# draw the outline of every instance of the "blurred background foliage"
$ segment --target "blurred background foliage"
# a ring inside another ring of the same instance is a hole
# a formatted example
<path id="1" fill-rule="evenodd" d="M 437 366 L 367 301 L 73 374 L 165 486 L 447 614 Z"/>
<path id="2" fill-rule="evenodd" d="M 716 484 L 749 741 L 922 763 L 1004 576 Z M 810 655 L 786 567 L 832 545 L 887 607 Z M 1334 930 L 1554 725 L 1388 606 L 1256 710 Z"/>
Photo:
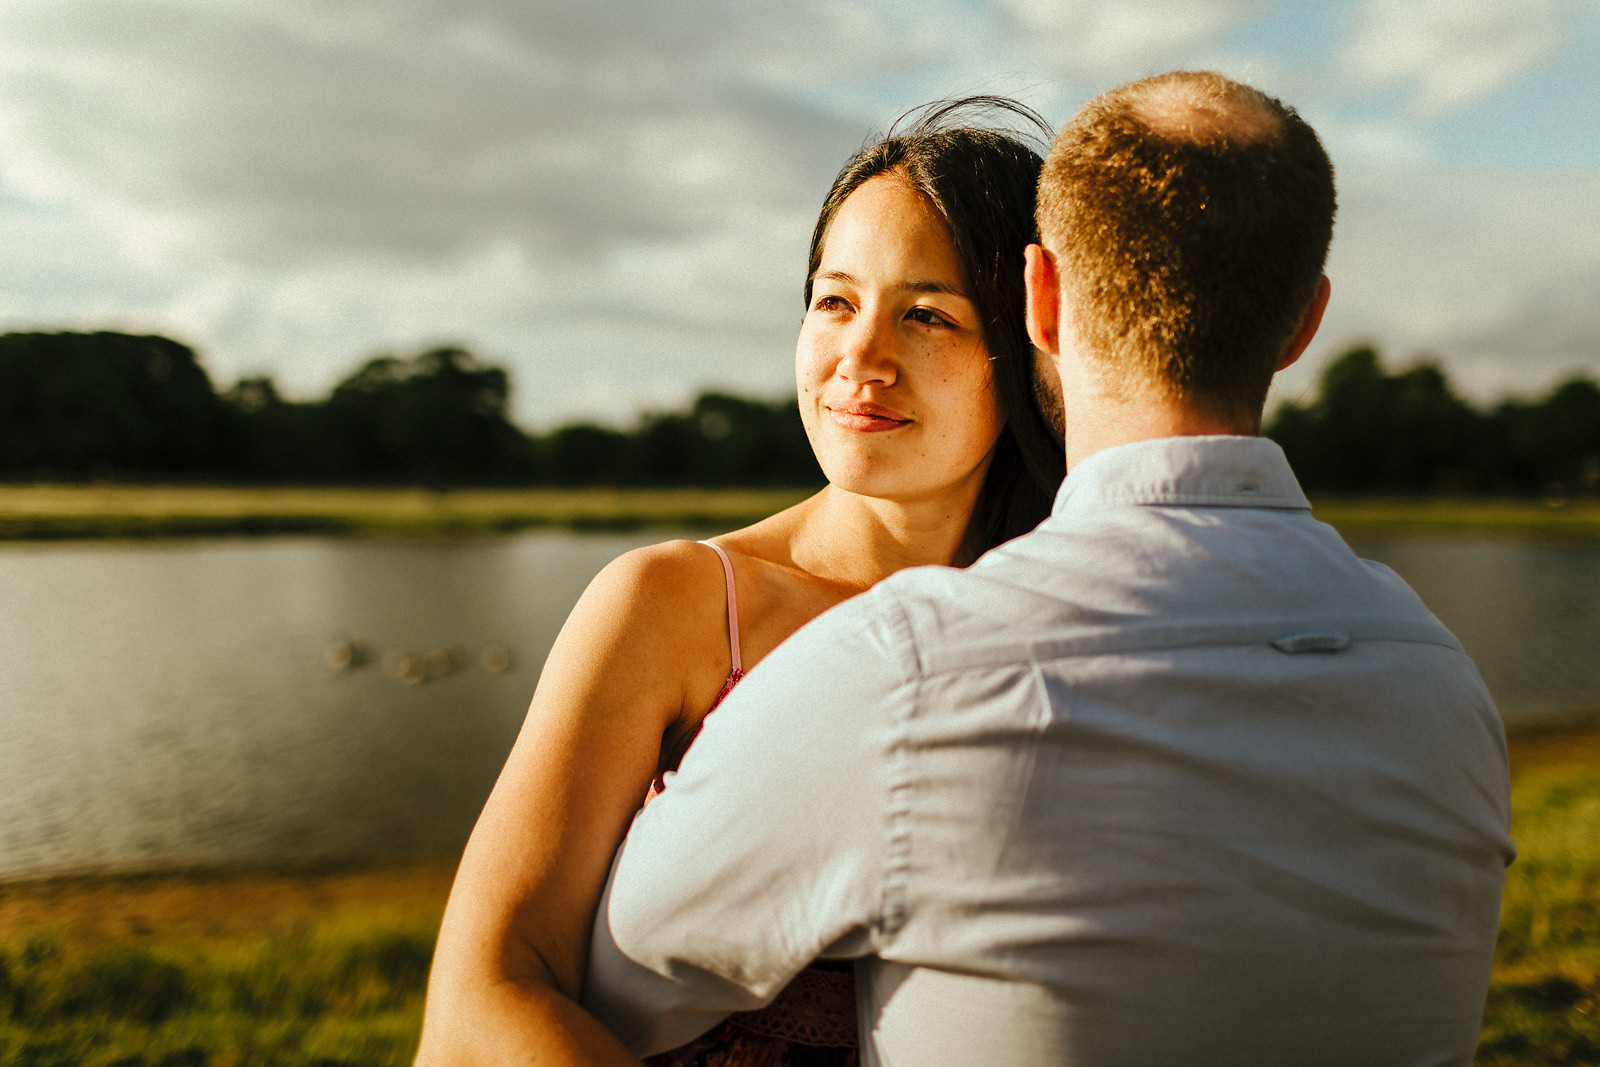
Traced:
<path id="1" fill-rule="evenodd" d="M 459 486 L 546 485 L 806 487 L 822 481 L 793 401 L 772 403 L 713 393 L 702 394 L 687 412 L 645 414 L 631 431 L 583 423 L 544 434 L 528 434 L 509 420 L 509 375 L 458 347 L 434 348 L 408 359 L 385 355 L 369 360 L 319 401 L 284 399 L 270 378 L 248 378 L 218 392 L 191 348 L 168 338 L 104 332 L 0 334 L 0 481 L 157 481 L 296 484 Z"/>
<path id="2" fill-rule="evenodd" d="M 219 392 L 191 348 L 165 337 L 102 332 L 0 334 L 0 480 L 19 482 L 119 480 L 277 484 L 460 486 L 811 486 L 822 480 L 801 426 L 796 401 L 770 402 L 707 392 L 686 411 L 646 413 L 628 430 L 584 422 L 530 434 L 510 421 L 508 373 L 457 347 L 435 347 L 409 359 L 386 355 L 370 359 L 319 401 L 286 400 L 269 377 L 244 379 Z M 1508 398 L 1484 409 L 1459 397 L 1436 361 L 1390 370 L 1373 346 L 1354 347 L 1328 363 L 1310 396 L 1280 402 L 1264 429 L 1283 446 L 1307 490 L 1315 493 L 1516 496 L 1567 499 L 1600 495 L 1600 384 L 1579 374 L 1532 398 Z"/>
<path id="3" fill-rule="evenodd" d="M 1267 423 L 1266 433 L 1281 444 L 1307 490 L 1354 494 L 1542 495 L 1553 498 L 1595 495 L 1600 488 L 1600 385 L 1583 376 L 1570 377 L 1542 396 L 1530 400 L 1506 399 L 1485 411 L 1458 397 L 1438 363 L 1422 361 L 1399 371 L 1386 371 L 1376 349 L 1364 345 L 1346 352 L 1326 366 L 1311 400 L 1281 403 Z"/>

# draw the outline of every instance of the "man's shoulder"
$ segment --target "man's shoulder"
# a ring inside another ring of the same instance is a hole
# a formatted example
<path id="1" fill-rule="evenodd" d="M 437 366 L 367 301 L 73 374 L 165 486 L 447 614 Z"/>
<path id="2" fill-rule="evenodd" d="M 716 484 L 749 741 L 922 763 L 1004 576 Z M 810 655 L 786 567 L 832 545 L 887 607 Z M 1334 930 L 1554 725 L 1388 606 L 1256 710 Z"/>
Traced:
<path id="1" fill-rule="evenodd" d="M 848 674 L 864 689 L 892 686 L 908 680 L 915 672 L 916 657 L 906 603 L 918 598 L 901 593 L 895 583 L 898 573 L 864 592 L 826 610 L 789 636 L 764 658 L 748 679 L 729 698 L 736 701 L 741 690 L 770 685 L 788 686 L 798 692 L 811 692 L 822 679 Z"/>
<path id="2" fill-rule="evenodd" d="M 1007 568 L 990 565 L 980 569 L 929 565 L 898 571 L 868 590 L 824 612 L 785 641 L 761 664 L 771 675 L 784 674 L 790 679 L 846 670 L 866 689 L 882 689 L 914 684 L 942 661 L 942 650 L 1024 630 L 1013 586 L 1006 581 Z"/>
<path id="3" fill-rule="evenodd" d="M 1114 651 L 1121 646 L 1160 647 L 1168 639 L 1190 645 L 1203 630 L 1219 641 L 1238 630 L 1273 632 L 1326 623 L 1432 643 L 1460 647 L 1405 581 L 1388 568 L 1359 558 L 1334 531 L 1301 508 L 1173 507 L 1156 504 L 1109 507 L 1086 514 L 1055 514 L 1032 532 L 996 548 L 967 569 L 922 568 L 894 576 L 858 607 L 871 612 L 892 604 L 925 669 L 1038 657 L 1054 647 Z"/>
<path id="4" fill-rule="evenodd" d="M 900 571 L 851 604 L 859 614 L 852 622 L 877 626 L 893 634 L 897 647 L 903 650 L 907 670 L 919 676 L 942 673 L 953 665 L 952 652 L 961 651 L 963 663 L 975 655 L 983 662 L 999 664 L 1027 658 L 1029 644 L 1043 634 L 1082 623 L 1078 600 L 1070 591 L 1075 584 L 1073 568 L 1060 563 L 1058 548 L 1030 533 L 991 551 L 970 567 L 921 567 Z"/>
<path id="5" fill-rule="evenodd" d="M 1251 642 L 1324 629 L 1438 644 L 1459 649 L 1459 645 L 1403 580 L 1387 568 L 1358 558 L 1334 531 L 1301 509 L 1135 505 L 1098 508 L 1090 514 L 1055 514 L 1034 531 L 999 546 L 967 568 L 920 567 L 903 570 L 814 621 L 802 635 L 892 662 L 898 679 L 1086 651 L 1148 650 L 1172 643 L 1227 642 L 1230 636 Z"/>

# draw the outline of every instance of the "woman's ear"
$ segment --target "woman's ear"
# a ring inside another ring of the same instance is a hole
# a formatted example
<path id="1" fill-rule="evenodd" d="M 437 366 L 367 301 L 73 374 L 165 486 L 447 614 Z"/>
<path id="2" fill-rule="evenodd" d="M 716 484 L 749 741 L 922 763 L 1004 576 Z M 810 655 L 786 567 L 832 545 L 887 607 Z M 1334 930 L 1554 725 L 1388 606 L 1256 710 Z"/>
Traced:
<path id="1" fill-rule="evenodd" d="M 1035 347 L 1052 356 L 1059 356 L 1060 303 L 1059 280 L 1054 256 L 1040 244 L 1028 244 L 1024 250 L 1025 260 L 1026 328 L 1030 339 Z"/>

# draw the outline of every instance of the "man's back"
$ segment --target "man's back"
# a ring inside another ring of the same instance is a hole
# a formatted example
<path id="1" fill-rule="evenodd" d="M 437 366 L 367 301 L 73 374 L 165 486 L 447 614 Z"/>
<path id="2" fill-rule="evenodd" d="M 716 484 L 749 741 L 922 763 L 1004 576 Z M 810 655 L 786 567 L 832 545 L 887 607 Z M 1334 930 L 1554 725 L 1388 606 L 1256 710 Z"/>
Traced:
<path id="1" fill-rule="evenodd" d="M 858 968 L 866 1062 L 887 1064 L 1130 1065 L 1469 1064 L 1492 960 L 1504 864 L 1510 859 L 1504 734 L 1474 666 L 1404 584 L 1384 569 L 1359 561 L 1310 512 L 1276 445 L 1256 438 L 1160 439 L 1102 451 L 1075 468 L 1044 525 L 968 567 L 908 570 L 818 619 L 771 654 L 709 722 L 671 788 L 639 817 L 620 857 L 597 925 L 589 1007 L 639 1050 L 670 1047 L 730 1012 L 761 1003 L 815 956 L 865 957 Z"/>
<path id="2" fill-rule="evenodd" d="M 1249 438 L 1186 438 L 1132 445 L 1098 454 L 1075 471 L 1056 513 L 1033 534 L 996 550 L 967 571 L 918 572 L 883 589 L 907 620 L 922 674 L 904 746 L 910 804 L 904 925 L 867 968 L 867 1015 L 883 1063 L 990 1062 L 1395 1064 L 1470 1063 L 1483 1004 L 1508 845 L 1504 735 L 1478 675 L 1452 638 L 1392 573 L 1355 559 L 1330 529 L 1312 520 L 1275 445 Z"/>

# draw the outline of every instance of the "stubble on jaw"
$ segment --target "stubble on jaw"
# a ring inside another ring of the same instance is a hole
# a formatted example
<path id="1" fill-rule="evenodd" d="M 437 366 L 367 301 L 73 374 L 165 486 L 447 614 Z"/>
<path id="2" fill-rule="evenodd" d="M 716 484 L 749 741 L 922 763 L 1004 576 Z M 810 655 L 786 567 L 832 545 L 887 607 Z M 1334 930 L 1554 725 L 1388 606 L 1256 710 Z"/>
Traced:
<path id="1" fill-rule="evenodd" d="M 1058 370 L 1052 357 L 1046 353 L 1035 349 L 1033 367 L 1033 389 L 1035 403 L 1048 424 L 1056 435 L 1064 440 L 1065 428 L 1064 407 Z"/>

